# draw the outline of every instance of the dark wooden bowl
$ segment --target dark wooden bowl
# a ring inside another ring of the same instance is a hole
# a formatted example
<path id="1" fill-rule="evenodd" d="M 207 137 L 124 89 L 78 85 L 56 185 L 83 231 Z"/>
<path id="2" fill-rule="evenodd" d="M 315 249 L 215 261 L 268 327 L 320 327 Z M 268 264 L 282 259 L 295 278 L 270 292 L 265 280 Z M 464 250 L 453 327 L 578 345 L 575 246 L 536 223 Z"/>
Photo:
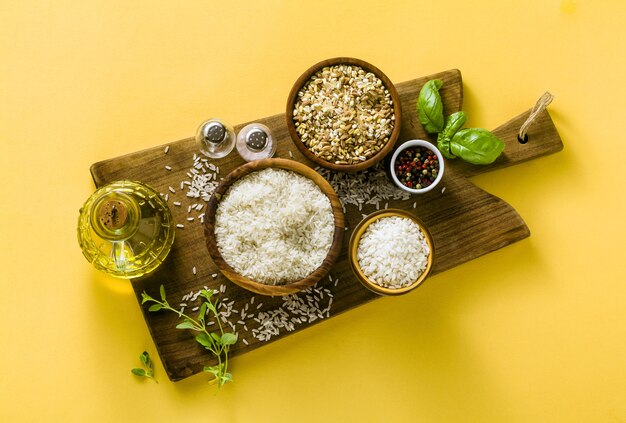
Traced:
<path id="1" fill-rule="evenodd" d="M 345 220 L 340 201 L 330 184 L 319 174 L 309 167 L 296 161 L 277 158 L 271 158 L 250 162 L 237 168 L 227 175 L 216 188 L 208 203 L 205 218 L 205 238 L 209 254 L 220 271 L 230 280 L 241 287 L 258 294 L 272 296 L 281 296 L 294 293 L 313 285 L 322 278 L 328 275 L 340 252 L 345 228 Z M 334 219 L 335 230 L 331 246 L 326 257 L 320 266 L 305 278 L 297 281 L 282 285 L 268 285 L 254 281 L 241 275 L 226 262 L 218 250 L 215 238 L 215 217 L 220 201 L 233 183 L 242 177 L 253 172 L 272 167 L 284 169 L 296 172 L 306 177 L 314 182 L 330 200 Z"/>
<path id="2" fill-rule="evenodd" d="M 298 78 L 291 90 L 288 97 L 286 109 L 286 122 L 288 130 L 294 144 L 303 155 L 313 162 L 323 167 L 339 171 L 354 172 L 366 169 L 374 165 L 384 158 L 393 148 L 399 136 L 401 128 L 401 106 L 398 94 L 393 84 L 385 74 L 373 65 L 369 63 L 359 59 L 347 57 L 338 57 L 322 61 L 312 66 Z M 385 87 L 389 90 L 393 103 L 394 115 L 395 119 L 392 133 L 388 142 L 377 154 L 362 162 L 355 164 L 349 164 L 345 165 L 332 163 L 321 158 L 312 153 L 301 140 L 299 135 L 296 130 L 293 118 L 293 111 L 296 101 L 298 92 L 313 75 L 322 68 L 340 64 L 356 65 L 372 73 L 381 79 Z"/>

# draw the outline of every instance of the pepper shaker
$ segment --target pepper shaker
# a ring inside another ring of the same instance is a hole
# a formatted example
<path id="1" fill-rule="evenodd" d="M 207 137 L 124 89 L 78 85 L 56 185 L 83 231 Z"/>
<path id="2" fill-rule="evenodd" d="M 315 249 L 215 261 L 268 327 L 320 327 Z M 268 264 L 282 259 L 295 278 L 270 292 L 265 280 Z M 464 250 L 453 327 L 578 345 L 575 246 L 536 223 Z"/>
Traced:
<path id="1" fill-rule="evenodd" d="M 259 160 L 260 159 L 271 158 L 274 154 L 276 150 L 276 141 L 268 127 L 259 123 L 253 123 L 245 126 L 238 134 L 236 145 L 238 151 L 242 158 L 247 161 Z"/>
<path id="2" fill-rule="evenodd" d="M 229 154 L 233 149 L 236 141 L 235 134 L 233 127 L 219 119 L 214 118 L 208 120 L 201 124 L 196 133 L 196 142 L 201 152 L 205 155 L 212 158 L 222 158 Z"/>

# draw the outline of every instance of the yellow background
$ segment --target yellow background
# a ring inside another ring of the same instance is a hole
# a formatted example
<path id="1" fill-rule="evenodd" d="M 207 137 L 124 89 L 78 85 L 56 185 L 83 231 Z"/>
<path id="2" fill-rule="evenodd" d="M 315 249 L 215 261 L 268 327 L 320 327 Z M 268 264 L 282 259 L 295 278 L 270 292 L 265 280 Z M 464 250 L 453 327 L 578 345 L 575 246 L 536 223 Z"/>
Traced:
<path id="1" fill-rule="evenodd" d="M 198 1 L 0 1 L 0 282 L 0 422 L 182 421 L 267 422 L 626 422 L 625 201 L 625 146 L 626 4 L 622 1 L 531 0 L 509 2 L 483 1 Z M 94 162 L 190 136 L 202 120 L 215 115 L 235 124 L 283 111 L 288 90 L 302 71 L 318 60 L 340 55 L 354 56 L 376 64 L 396 83 L 452 68 L 462 70 L 469 125 L 493 128 L 528 109 L 546 89 L 556 96 L 549 109 L 566 147 L 561 153 L 475 178 L 474 183 L 513 204 L 532 230 L 532 237 L 440 275 L 405 297 L 381 299 L 233 360 L 232 368 L 236 381 L 216 396 L 201 374 L 177 383 L 169 382 L 157 358 L 157 384 L 130 375 L 142 350 L 157 354 L 129 284 L 97 273 L 82 257 L 74 234 L 79 208 L 94 189 L 88 167 Z"/>

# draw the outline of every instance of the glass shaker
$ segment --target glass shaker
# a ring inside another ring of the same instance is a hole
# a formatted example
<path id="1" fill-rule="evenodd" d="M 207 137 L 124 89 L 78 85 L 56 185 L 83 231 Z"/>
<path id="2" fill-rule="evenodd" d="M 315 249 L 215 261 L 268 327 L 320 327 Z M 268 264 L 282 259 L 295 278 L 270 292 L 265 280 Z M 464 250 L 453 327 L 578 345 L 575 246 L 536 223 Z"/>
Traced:
<path id="1" fill-rule="evenodd" d="M 276 153 L 276 141 L 268 127 L 259 123 L 252 123 L 242 128 L 238 133 L 236 146 L 239 153 L 244 160 L 249 161 L 270 158 Z"/>
<path id="2" fill-rule="evenodd" d="M 233 150 L 235 143 L 235 133 L 233 127 L 219 119 L 212 118 L 201 124 L 196 133 L 195 139 L 199 149 L 205 155 L 212 158 L 221 158 L 227 156 Z"/>

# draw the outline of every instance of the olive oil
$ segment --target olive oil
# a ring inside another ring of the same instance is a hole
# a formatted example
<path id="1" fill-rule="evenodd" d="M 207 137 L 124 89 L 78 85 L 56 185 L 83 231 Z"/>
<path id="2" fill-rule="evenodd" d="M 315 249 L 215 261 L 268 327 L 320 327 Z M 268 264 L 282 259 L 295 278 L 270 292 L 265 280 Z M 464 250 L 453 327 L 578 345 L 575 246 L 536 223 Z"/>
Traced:
<path id="1" fill-rule="evenodd" d="M 153 188 L 140 182 L 126 181 L 118 181 L 98 189 L 86 202 L 80 210 L 78 224 L 78 241 L 84 255 L 97 269 L 116 277 L 129 279 L 139 277 L 152 272 L 164 261 L 172 246 L 175 232 L 171 213 L 166 203 Z"/>

